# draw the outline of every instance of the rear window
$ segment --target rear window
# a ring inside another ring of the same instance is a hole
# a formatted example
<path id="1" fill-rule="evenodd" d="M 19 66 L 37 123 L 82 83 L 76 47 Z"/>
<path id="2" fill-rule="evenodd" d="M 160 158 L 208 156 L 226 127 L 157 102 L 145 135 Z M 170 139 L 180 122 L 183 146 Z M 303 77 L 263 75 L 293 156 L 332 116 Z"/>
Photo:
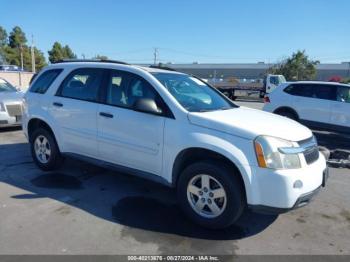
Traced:
<path id="1" fill-rule="evenodd" d="M 50 86 L 57 77 L 63 70 L 64 69 L 51 69 L 53 70 L 48 70 L 41 74 L 34 82 L 30 89 L 30 92 L 36 93 L 43 94 L 47 91 Z"/>

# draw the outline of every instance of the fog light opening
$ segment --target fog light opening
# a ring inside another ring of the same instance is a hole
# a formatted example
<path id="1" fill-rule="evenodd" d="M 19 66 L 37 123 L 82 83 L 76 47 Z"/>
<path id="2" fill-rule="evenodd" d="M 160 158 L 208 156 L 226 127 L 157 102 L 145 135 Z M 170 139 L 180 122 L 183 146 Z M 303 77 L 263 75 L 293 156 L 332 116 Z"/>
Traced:
<path id="1" fill-rule="evenodd" d="M 298 180 L 296 180 L 293 185 L 294 188 L 302 188 L 303 186 L 303 185 L 302 181 Z"/>

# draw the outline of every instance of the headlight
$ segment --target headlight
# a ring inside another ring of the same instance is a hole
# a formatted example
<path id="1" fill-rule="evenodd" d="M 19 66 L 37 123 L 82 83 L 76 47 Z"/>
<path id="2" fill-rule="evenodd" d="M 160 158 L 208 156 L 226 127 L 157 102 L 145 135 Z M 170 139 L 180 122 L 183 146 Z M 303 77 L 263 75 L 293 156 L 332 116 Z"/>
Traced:
<path id="1" fill-rule="evenodd" d="M 1 111 L 4 112 L 5 111 L 5 107 L 3 103 L 1 101 L 0 103 L 0 113 Z"/>
<path id="2" fill-rule="evenodd" d="M 254 144 L 258 165 L 263 168 L 280 169 L 296 169 L 301 167 L 300 159 L 298 154 L 302 152 L 303 149 L 297 147 L 297 144 L 286 140 L 274 137 L 266 136 L 259 136 L 254 140 Z"/>

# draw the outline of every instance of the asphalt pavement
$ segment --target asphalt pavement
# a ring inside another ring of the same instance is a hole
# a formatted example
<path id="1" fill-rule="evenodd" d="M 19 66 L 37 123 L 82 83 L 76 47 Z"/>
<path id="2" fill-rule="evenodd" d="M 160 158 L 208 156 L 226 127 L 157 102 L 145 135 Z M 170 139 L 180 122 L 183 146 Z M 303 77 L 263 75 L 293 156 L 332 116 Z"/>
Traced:
<path id="1" fill-rule="evenodd" d="M 350 254 L 350 169 L 330 169 L 330 176 L 326 188 L 321 190 L 312 203 L 304 207 L 279 216 L 255 214 L 247 210 L 238 223 L 228 229 L 216 231 L 204 229 L 194 224 L 186 218 L 176 204 L 174 191 L 165 187 L 136 177 L 107 170 L 78 161 L 66 160 L 64 166 L 56 172 L 42 172 L 34 165 L 30 156 L 29 147 L 21 130 L 15 129 L 2 129 L 0 135 L 0 254 L 164 254 L 209 254 L 213 255 L 258 254 Z M 252 102 L 237 102 L 252 107 L 260 107 L 262 103 Z"/>

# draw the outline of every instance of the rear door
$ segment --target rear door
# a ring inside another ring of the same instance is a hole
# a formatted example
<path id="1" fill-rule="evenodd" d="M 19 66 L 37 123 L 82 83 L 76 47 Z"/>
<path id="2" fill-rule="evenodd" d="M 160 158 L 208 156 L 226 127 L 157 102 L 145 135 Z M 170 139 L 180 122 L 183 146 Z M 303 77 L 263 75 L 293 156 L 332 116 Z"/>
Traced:
<path id="1" fill-rule="evenodd" d="M 331 102 L 332 113 L 331 114 L 331 123 L 335 128 L 338 127 L 346 127 L 348 132 L 350 131 L 350 85 L 349 87 L 345 86 L 340 86 L 340 85 L 336 87 L 333 88 L 337 88 L 336 100 Z"/>
<path id="2" fill-rule="evenodd" d="M 335 91 L 327 85 L 317 84 L 299 84 L 295 83 L 288 92 L 294 96 L 292 104 L 293 104 L 293 107 L 298 114 L 300 119 L 316 124 L 318 123 L 329 124 L 330 120 L 331 112 L 331 105 L 330 101 L 335 98 Z"/>
<path id="3" fill-rule="evenodd" d="M 98 150 L 96 137 L 97 135 L 97 123 L 96 117 L 98 105 L 97 103 L 99 98 L 99 89 L 101 85 L 105 70 L 98 68 L 81 68 L 72 71 L 65 79 L 60 86 L 55 96 L 51 98 L 49 111 L 60 129 L 62 147 L 64 151 L 92 157 L 98 157 Z"/>

